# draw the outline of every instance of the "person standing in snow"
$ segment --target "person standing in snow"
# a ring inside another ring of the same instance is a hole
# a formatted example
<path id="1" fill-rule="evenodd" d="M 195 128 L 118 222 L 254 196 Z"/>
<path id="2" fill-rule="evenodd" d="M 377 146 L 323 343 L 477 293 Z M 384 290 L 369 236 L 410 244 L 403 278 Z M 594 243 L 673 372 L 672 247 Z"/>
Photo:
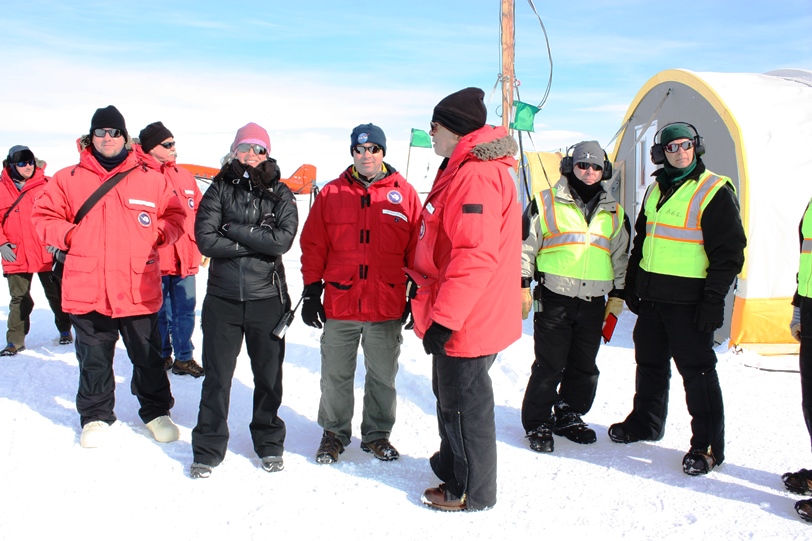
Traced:
<path id="1" fill-rule="evenodd" d="M 162 340 L 162 353 L 166 369 L 180 375 L 190 375 L 197 378 L 204 374 L 203 368 L 194 360 L 192 338 L 195 322 L 196 292 L 196 277 L 202 259 L 194 237 L 194 226 L 196 211 L 202 196 L 194 176 L 187 170 L 176 164 L 177 153 L 173 134 L 160 121 L 147 125 L 139 134 L 140 146 L 135 147 L 144 163 L 150 168 L 163 174 L 186 206 L 186 217 L 183 234 L 174 244 L 160 248 L 159 253 L 162 276 L 163 303 L 157 317 Z M 175 355 L 174 363 L 172 358 L 173 348 Z"/>
<path id="2" fill-rule="evenodd" d="M 32 151 L 27 146 L 15 145 L 9 150 L 0 175 L 0 255 L 2 259 L 3 273 L 8 281 L 10 300 L 7 328 L 7 344 L 0 352 L 0 356 L 13 356 L 25 349 L 25 338 L 30 328 L 30 316 L 35 304 L 30 293 L 33 275 L 37 274 L 55 318 L 55 324 L 59 332 L 59 344 L 72 344 L 70 317 L 61 308 L 61 289 L 59 283 L 52 279 L 52 257 L 34 231 L 31 218 L 34 201 L 44 189 L 50 178 L 45 176 Z"/>
<path id="3" fill-rule="evenodd" d="M 596 363 L 604 321 L 612 314 L 616 317 L 622 312 L 630 226 L 624 210 L 604 188 L 604 181 L 612 179 L 611 164 L 597 141 L 584 141 L 574 146 L 573 154 L 562 157 L 560 168 L 563 177 L 553 188 L 539 192 L 530 204 L 529 221 L 522 249 L 522 273 L 523 319 L 528 317 L 533 301 L 530 286 L 535 273 L 538 279 L 534 325 L 535 360 L 522 405 L 522 423 L 533 451 L 552 452 L 554 448 L 553 432 L 581 445 L 596 442 L 596 433 L 580 418 L 591 409 L 596 394 L 599 372 Z"/>
<path id="4" fill-rule="evenodd" d="M 790 333 L 800 344 L 799 366 L 800 370 L 802 399 L 801 408 L 810 439 L 812 439 L 812 199 L 806 209 L 799 227 L 800 245 L 800 258 L 796 292 L 793 299 L 793 313 L 790 325 Z M 800 495 L 812 495 L 812 470 L 802 469 L 796 472 L 783 473 L 782 479 L 787 489 Z M 812 522 L 812 498 L 796 502 L 795 509 L 804 520 Z"/>
<path id="5" fill-rule="evenodd" d="M 518 145 L 503 127 L 485 126 L 487 113 L 480 88 L 465 88 L 442 99 L 434 109 L 430 131 L 435 153 L 444 158 L 423 208 L 414 264 L 407 273 L 418 287 L 412 306 L 416 335 L 422 339 L 426 353 L 432 355 L 432 381 L 440 439 L 440 450 L 430 458 L 430 466 L 442 483 L 425 491 L 421 499 L 428 507 L 445 511 L 483 510 L 496 504 L 497 467 L 493 385 L 488 372 L 498 354 L 521 336 L 521 300 L 519 284 L 521 280 L 521 212 L 511 171 Z"/>
<path id="6" fill-rule="evenodd" d="M 403 327 L 410 313 L 410 304 L 406 298 L 406 277 L 403 269 L 412 261 L 421 204 L 414 188 L 390 164 L 383 162 L 386 152 L 386 138 L 382 129 L 373 124 L 362 124 L 352 129 L 350 150 L 354 163 L 320 191 L 304 225 L 301 236 L 301 267 L 304 284 L 302 319 L 309 327 L 324 328 L 321 340 L 321 395 L 317 422 L 324 430 L 316 456 L 317 463 L 333 464 L 350 442 L 354 402 L 354 379 L 359 341 L 363 349 L 366 372 L 361 429 L 361 449 L 384 461 L 396 460 L 400 455 L 389 439 L 396 415 L 396 380 Z"/>
<path id="7" fill-rule="evenodd" d="M 113 365 L 116 343 L 120 334 L 133 364 L 131 388 L 140 403 L 139 415 L 157 441 L 168 442 L 179 439 L 179 431 L 168 414 L 174 403 L 161 355 L 157 316 L 162 301 L 158 249 L 174 242 L 182 234 L 185 212 L 174 190 L 162 175 L 147 169 L 131 149 L 123 116 L 113 105 L 96 110 L 91 120 L 90 133 L 80 139 L 81 152 L 79 164 L 60 170 L 35 202 L 32 217 L 35 229 L 46 245 L 67 252 L 64 264 L 62 307 L 69 315 L 76 333 L 76 353 L 79 364 L 80 379 L 76 402 L 82 427 L 80 442 L 83 447 L 102 447 L 108 438 L 109 427 L 115 420 L 115 384 Z M 102 196 L 77 224 L 74 220 L 79 210 L 107 182 L 115 183 L 110 191 Z"/>
<path id="8" fill-rule="evenodd" d="M 706 168 L 700 156 L 704 153 L 703 140 L 691 124 L 676 122 L 663 127 L 655 137 L 651 152 L 652 163 L 664 165 L 656 171 L 656 181 L 649 186 L 635 225 L 635 233 L 626 276 L 625 300 L 630 310 L 638 316 L 633 334 L 637 367 L 633 410 L 623 422 L 611 425 L 608 431 L 611 440 L 620 444 L 663 438 L 667 413 L 671 361 L 672 357 L 683 379 L 692 432 L 689 452 L 683 457 L 683 471 L 689 475 L 704 475 L 725 460 L 724 417 L 722 393 L 716 368 L 713 333 L 724 323 L 725 297 L 743 265 L 746 242 L 735 189 L 730 178 L 714 174 Z"/>
<path id="9" fill-rule="evenodd" d="M 290 307 L 282 255 L 291 248 L 298 228 L 298 213 L 294 196 L 288 187 L 280 181 L 280 170 L 275 160 L 269 157 L 270 141 L 267 131 L 256 123 L 250 123 L 239 129 L 221 168 L 201 200 L 195 223 L 195 234 L 200 252 L 211 258 L 206 293 L 202 308 L 201 320 L 203 335 L 202 360 L 206 373 L 203 383 L 197 424 L 192 433 L 193 462 L 190 468 L 191 478 L 207 478 L 224 459 L 229 438 L 228 419 L 231 385 L 239 353 L 245 339 L 254 379 L 253 417 L 249 426 L 255 451 L 265 472 L 282 471 L 286 427 L 278 412 L 282 398 L 282 365 L 285 353 L 285 340 L 274 335 L 273 331 Z"/>

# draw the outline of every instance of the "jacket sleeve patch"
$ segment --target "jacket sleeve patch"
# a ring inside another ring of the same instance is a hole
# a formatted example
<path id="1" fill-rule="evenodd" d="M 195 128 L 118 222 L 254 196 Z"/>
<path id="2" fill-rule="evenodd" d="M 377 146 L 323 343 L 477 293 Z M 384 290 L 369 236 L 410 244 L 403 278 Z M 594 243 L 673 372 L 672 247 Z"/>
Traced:
<path id="1" fill-rule="evenodd" d="M 464 204 L 462 207 L 462 214 L 483 214 L 483 204 Z"/>

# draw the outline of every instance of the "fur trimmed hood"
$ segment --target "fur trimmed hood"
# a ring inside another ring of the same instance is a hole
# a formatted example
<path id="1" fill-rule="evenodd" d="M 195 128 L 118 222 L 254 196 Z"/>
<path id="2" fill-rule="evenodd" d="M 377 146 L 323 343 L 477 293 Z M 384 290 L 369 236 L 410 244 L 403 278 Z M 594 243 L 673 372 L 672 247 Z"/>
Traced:
<path id="1" fill-rule="evenodd" d="M 500 126 L 495 127 L 487 125 L 461 138 L 454 150 L 451 157 L 444 160 L 438 172 L 432 192 L 443 189 L 445 185 L 454 177 L 459 169 L 469 163 L 474 164 L 482 164 L 486 163 L 508 167 L 514 167 L 516 163 L 514 156 L 518 151 L 518 145 L 513 137 L 509 135 L 506 129 Z"/>
<path id="2" fill-rule="evenodd" d="M 519 150 L 516 140 L 510 135 L 506 135 L 500 138 L 478 144 L 473 147 L 470 152 L 477 158 L 483 161 L 489 161 L 505 157 L 514 157 Z"/>

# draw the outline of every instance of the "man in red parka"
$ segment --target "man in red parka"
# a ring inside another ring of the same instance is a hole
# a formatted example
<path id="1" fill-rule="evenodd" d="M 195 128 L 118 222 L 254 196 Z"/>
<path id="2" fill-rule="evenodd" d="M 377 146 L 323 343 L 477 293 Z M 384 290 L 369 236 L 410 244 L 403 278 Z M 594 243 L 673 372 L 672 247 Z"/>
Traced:
<path id="1" fill-rule="evenodd" d="M 383 161 L 386 151 L 386 139 L 383 130 L 374 124 L 361 124 L 352 131 L 350 151 L 354 162 L 339 178 L 328 183 L 319 193 L 303 227 L 300 240 L 302 249 L 301 266 L 304 283 L 302 318 L 307 325 L 324 329 L 321 341 L 321 397 L 317 422 L 325 430 L 315 458 L 320 464 L 334 463 L 350 441 L 354 402 L 354 378 L 359 340 L 363 347 L 366 373 L 361 431 L 361 449 L 384 461 L 395 460 L 400 455 L 389 440 L 396 413 L 395 381 L 402 338 L 401 328 L 408 315 L 404 268 L 412 261 L 420 206 L 416 191 L 393 167 Z M 324 290 L 324 304 L 320 301 Z"/>
<path id="2" fill-rule="evenodd" d="M 204 370 L 193 358 L 192 336 L 195 323 L 196 291 L 196 275 L 199 271 L 201 256 L 194 235 L 195 216 L 202 194 L 192 173 L 176 164 L 177 153 L 173 134 L 159 121 L 148 125 L 139 134 L 140 146 L 133 147 L 139 152 L 139 156 L 149 168 L 162 173 L 186 207 L 186 218 L 184 232 L 174 244 L 161 247 L 159 253 L 162 276 L 163 304 L 158 315 L 159 329 L 162 341 L 162 353 L 166 369 L 171 369 L 174 374 L 189 375 L 198 378 L 204 374 Z M 175 355 L 174 363 L 172 359 L 173 348 Z"/>
<path id="3" fill-rule="evenodd" d="M 34 201 L 43 190 L 50 177 L 44 176 L 44 169 L 40 168 L 32 151 L 26 146 L 16 145 L 11 148 L 4 162 L 0 182 L 0 252 L 2 258 L 3 272 L 8 281 L 10 297 L 9 314 L 7 324 L 7 345 L 0 352 L 0 356 L 12 356 L 25 349 L 25 339 L 30 327 L 30 315 L 34 306 L 30 291 L 34 272 L 38 275 L 48 302 L 55 316 L 55 324 L 60 333 L 59 344 L 72 344 L 70 319 L 61 308 L 61 292 L 59 284 L 51 279 L 52 257 L 34 231 L 30 221 Z"/>
<path id="4" fill-rule="evenodd" d="M 444 158 L 423 208 L 414 263 L 408 274 L 419 288 L 412 304 L 416 335 L 422 338 L 425 351 L 432 356 L 432 386 L 437 402 L 437 412 L 441 449 L 430 458 L 430 465 L 443 484 L 425 491 L 421 500 L 429 507 L 446 511 L 481 510 L 496 504 L 496 442 L 493 387 L 488 372 L 497 355 L 521 336 L 521 215 L 515 184 L 510 172 L 518 146 L 503 127 L 485 126 L 487 113 L 481 88 L 466 88 L 446 97 L 435 107 L 430 130 L 436 154 Z"/>
<path id="5" fill-rule="evenodd" d="M 114 106 L 97 109 L 91 120 L 90 133 L 82 138 L 79 164 L 59 170 L 35 203 L 32 216 L 35 229 L 45 244 L 68 252 L 64 263 L 62 307 L 70 315 L 76 334 L 76 352 L 81 374 L 76 402 L 82 428 L 80 442 L 83 447 L 102 447 L 108 438 L 110 424 L 114 423 L 115 386 L 113 363 L 116 343 L 120 333 L 133 366 L 131 389 L 140 402 L 139 415 L 157 441 L 166 442 L 178 440 L 179 431 L 168 415 L 174 403 L 160 350 L 157 313 L 162 303 L 161 280 L 158 248 L 171 244 L 182 234 L 185 212 L 174 190 L 162 175 L 145 167 L 130 148 L 124 118 Z M 103 183 L 116 180 L 118 173 L 127 173 L 116 186 L 100 199 L 77 225 L 73 222 L 77 212 Z"/>

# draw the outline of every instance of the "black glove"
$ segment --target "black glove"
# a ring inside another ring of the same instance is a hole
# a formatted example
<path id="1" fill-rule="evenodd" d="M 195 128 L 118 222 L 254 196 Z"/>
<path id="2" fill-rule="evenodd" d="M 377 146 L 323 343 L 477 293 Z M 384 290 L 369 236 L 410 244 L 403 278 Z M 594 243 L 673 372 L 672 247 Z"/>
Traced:
<path id="1" fill-rule="evenodd" d="M 405 326 L 403 327 L 408 330 L 412 330 L 414 327 L 414 319 L 412 315 L 411 308 L 411 300 L 407 299 L 405 306 L 404 311 L 401 317 L 401 324 Z"/>
<path id="2" fill-rule="evenodd" d="M 262 220 L 259 225 L 266 228 L 273 229 L 276 225 L 275 216 L 272 212 L 264 215 Z"/>
<path id="3" fill-rule="evenodd" d="M 418 288 L 417 284 L 411 277 L 407 275 L 406 288 L 406 297 L 407 301 L 415 298 L 417 294 Z"/>
<path id="4" fill-rule="evenodd" d="M 627 307 L 633 314 L 638 315 L 639 313 L 640 302 L 640 298 L 629 290 L 626 290 L 625 298 L 625 302 Z"/>
<path id="5" fill-rule="evenodd" d="M 218 234 L 219 234 L 224 237 L 227 237 L 228 230 L 232 222 L 228 222 L 224 224 L 218 229 Z"/>
<path id="6" fill-rule="evenodd" d="M 721 327 L 724 321 L 724 312 L 725 306 L 723 300 L 705 295 L 704 299 L 697 305 L 694 318 L 694 322 L 700 332 L 711 332 Z"/>
<path id="7" fill-rule="evenodd" d="M 312 327 L 322 329 L 323 323 L 326 319 L 323 305 L 321 301 L 321 296 L 323 289 L 323 283 L 320 281 L 305 285 L 303 293 L 302 310 L 301 315 L 305 324 Z"/>
<path id="8" fill-rule="evenodd" d="M 433 321 L 431 325 L 427 330 L 423 338 L 423 346 L 426 353 L 430 355 L 446 355 L 445 345 L 450 339 L 452 334 L 451 330 Z"/>

